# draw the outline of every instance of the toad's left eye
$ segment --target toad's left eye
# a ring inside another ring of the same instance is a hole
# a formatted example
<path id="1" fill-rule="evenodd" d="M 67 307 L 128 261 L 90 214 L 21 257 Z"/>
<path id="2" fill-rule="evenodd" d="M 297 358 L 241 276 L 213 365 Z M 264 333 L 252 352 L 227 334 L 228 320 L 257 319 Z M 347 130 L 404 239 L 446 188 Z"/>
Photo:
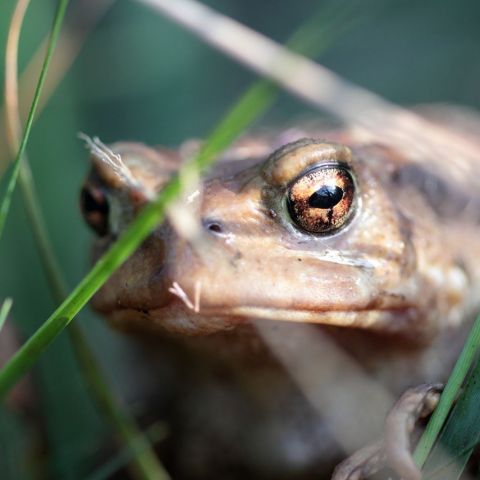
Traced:
<path id="1" fill-rule="evenodd" d="M 346 224 L 351 217 L 354 209 L 354 204 L 355 185 L 351 174 L 346 168 L 339 166 L 325 165 L 311 170 L 295 180 L 290 186 L 287 193 L 287 202 L 289 213 L 292 219 L 299 228 L 311 233 L 326 234 L 333 233 Z"/>
<path id="2" fill-rule="evenodd" d="M 108 234 L 109 226 L 109 222 L 110 206 L 105 192 L 101 187 L 87 183 L 82 188 L 80 196 L 80 206 L 84 217 L 89 226 L 100 236 L 104 236 Z"/>

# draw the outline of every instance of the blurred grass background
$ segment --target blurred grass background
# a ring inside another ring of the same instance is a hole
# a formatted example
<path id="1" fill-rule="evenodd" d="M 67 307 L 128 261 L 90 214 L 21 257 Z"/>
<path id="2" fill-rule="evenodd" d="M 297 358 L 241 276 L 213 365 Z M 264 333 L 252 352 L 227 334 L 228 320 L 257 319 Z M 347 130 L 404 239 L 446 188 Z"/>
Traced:
<path id="1" fill-rule="evenodd" d="M 118 0 L 111 7 L 87 40 L 79 56 L 35 124 L 27 149 L 53 241 L 69 283 L 73 286 L 88 269 L 90 234 L 82 222 L 77 201 L 79 188 L 88 166 L 86 151 L 76 137 L 78 131 L 99 136 L 103 141 L 134 140 L 152 144 L 176 145 L 185 139 L 205 136 L 254 77 L 243 68 L 203 44 L 194 37 L 133 1 Z M 480 64 L 478 60 L 480 4 L 474 0 L 412 1 L 364 2 L 363 19 L 337 41 L 321 58 L 322 63 L 348 79 L 403 105 L 436 102 L 456 103 L 480 109 Z M 35 372 L 35 401 L 41 410 L 45 437 L 48 441 L 48 452 L 37 452 L 37 457 L 45 462 L 40 470 L 46 478 L 84 478 L 91 467 L 90 462 L 104 442 L 108 428 L 91 403 L 75 365 L 67 337 L 64 333 L 44 356 Z M 29 335 L 54 308 L 18 195 L 16 197 L 4 237 L 0 243 L 0 297 L 11 296 L 15 300 L 13 318 L 23 335 Z M 205 3 L 281 42 L 319 7 L 319 1 L 235 0 L 212 0 Z M 110 330 L 89 311 L 84 311 L 81 321 L 119 393 L 130 392 L 129 380 L 135 368 L 134 356 L 128 354 L 129 340 Z M 33 442 L 26 419 L 3 410 L 0 415 L 0 479 L 31 478 L 33 460 L 25 458 L 25 442 Z M 50 26 L 55 2 L 44 0 L 32 3 L 27 13 L 21 41 L 20 68 L 24 67 Z M 261 121 L 262 125 L 283 125 L 303 116 L 317 113 L 283 93 L 276 107 Z M 14 1 L 4 0 L 0 5 L 0 39 L 3 46 Z M 64 26 L 72 31 L 90 5 L 84 0 L 70 5 L 77 12 Z M 0 48 L 0 83 L 3 89 L 3 52 Z M 349 2 L 333 2 L 339 8 Z M 1 143 L 2 155 L 7 146 Z"/>

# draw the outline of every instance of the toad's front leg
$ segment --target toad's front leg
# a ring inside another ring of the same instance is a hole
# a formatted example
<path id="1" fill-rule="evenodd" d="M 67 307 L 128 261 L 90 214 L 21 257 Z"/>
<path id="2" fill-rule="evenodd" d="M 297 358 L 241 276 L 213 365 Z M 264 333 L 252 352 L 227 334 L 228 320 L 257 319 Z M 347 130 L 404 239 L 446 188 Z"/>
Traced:
<path id="1" fill-rule="evenodd" d="M 403 480 L 421 480 L 421 475 L 419 469 L 414 463 L 410 447 L 410 437 L 418 420 L 427 417 L 437 406 L 443 386 L 439 384 L 424 384 L 417 387 L 407 390 L 396 403 L 386 418 L 384 436 L 382 440 L 361 449 L 353 454 L 337 466 L 331 480 L 359 480 L 368 477 L 387 465 L 396 471 Z"/>

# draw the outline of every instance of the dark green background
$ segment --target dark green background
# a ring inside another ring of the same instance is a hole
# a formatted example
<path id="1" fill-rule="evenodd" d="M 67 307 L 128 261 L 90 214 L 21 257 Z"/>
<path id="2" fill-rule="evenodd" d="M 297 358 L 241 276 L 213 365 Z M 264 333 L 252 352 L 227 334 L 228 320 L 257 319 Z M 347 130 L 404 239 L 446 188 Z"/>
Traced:
<path id="1" fill-rule="evenodd" d="M 87 155 L 76 135 L 79 131 L 98 136 L 105 142 L 135 140 L 153 144 L 175 145 L 185 139 L 205 136 L 255 76 L 202 43 L 198 39 L 134 1 L 118 0 L 110 9 L 87 40 L 79 56 L 34 126 L 27 149 L 55 248 L 69 282 L 72 287 L 88 269 L 90 234 L 82 223 L 77 204 L 78 190 L 88 166 Z M 476 1 L 400 1 L 356 2 L 359 22 L 332 45 L 320 60 L 323 64 L 350 80 L 403 105 L 431 102 L 457 103 L 480 108 L 480 64 L 479 57 L 480 27 L 480 3 Z M 92 455 L 102 444 L 106 428 L 89 401 L 75 367 L 66 336 L 62 336 L 43 357 L 35 373 L 38 396 L 35 400 L 40 407 L 49 444 L 47 463 L 42 467 L 48 478 L 84 478 Z M 16 195 L 4 238 L 0 242 L 0 297 L 12 296 L 15 302 L 13 318 L 25 335 L 38 326 L 54 308 L 24 214 L 20 196 Z M 208 1 L 207 4 L 281 42 L 322 5 L 319 1 L 243 0 Z M 126 390 L 130 357 L 120 353 L 130 341 L 105 328 L 87 309 L 80 318 L 118 391 Z M 0 478 L 28 478 L 25 465 L 33 465 L 22 457 L 20 421 L 4 411 L 0 419 Z M 22 69 L 49 28 L 55 3 L 45 0 L 35 0 L 28 11 L 21 43 L 20 65 Z M 315 115 L 314 110 L 283 93 L 276 105 L 260 123 L 267 125 L 290 124 L 304 114 Z M 4 45 L 13 1 L 0 1 L 0 45 Z M 77 13 L 65 24 L 73 33 L 89 2 L 71 2 Z M 3 54 L 1 50 L 0 83 L 3 89 Z M 331 1 L 339 8 L 348 3 Z M 2 154 L 7 146 L 0 144 Z"/>

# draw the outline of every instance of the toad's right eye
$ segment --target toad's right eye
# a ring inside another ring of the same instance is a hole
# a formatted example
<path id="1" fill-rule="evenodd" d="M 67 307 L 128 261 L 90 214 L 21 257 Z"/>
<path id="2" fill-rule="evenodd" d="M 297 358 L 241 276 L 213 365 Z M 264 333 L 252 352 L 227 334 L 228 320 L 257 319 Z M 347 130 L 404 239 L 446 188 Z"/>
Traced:
<path id="1" fill-rule="evenodd" d="M 292 219 L 298 227 L 310 233 L 325 235 L 334 233 L 347 223 L 354 213 L 355 185 L 351 171 L 339 165 L 324 165 L 313 169 L 302 175 L 291 184 L 287 193 L 287 203 L 290 215 Z"/>
<path id="2" fill-rule="evenodd" d="M 100 236 L 104 236 L 108 234 L 109 228 L 109 218 L 110 208 L 106 194 L 102 188 L 91 184 L 87 184 L 83 186 L 80 195 L 80 207 L 85 220 L 92 229 Z"/>

